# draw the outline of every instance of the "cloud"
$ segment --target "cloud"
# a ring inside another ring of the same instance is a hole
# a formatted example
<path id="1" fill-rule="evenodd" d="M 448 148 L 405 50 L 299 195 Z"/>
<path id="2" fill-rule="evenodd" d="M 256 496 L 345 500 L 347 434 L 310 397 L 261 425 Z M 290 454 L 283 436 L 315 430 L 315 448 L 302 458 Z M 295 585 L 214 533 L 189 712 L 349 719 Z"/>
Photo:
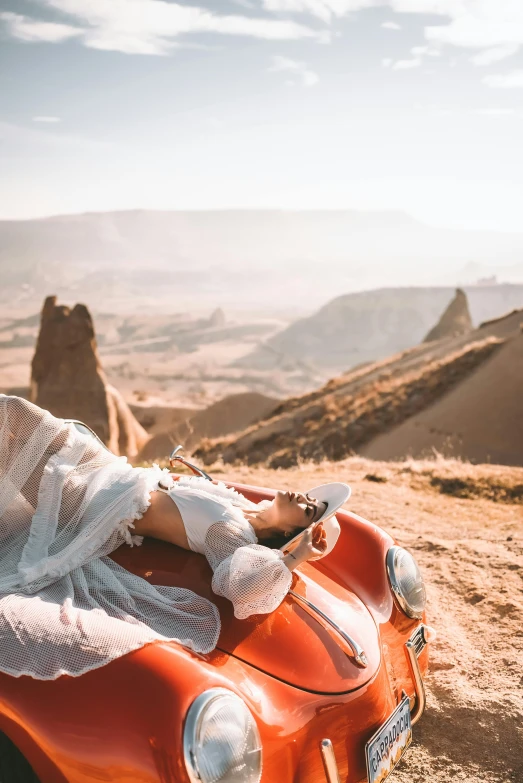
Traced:
<path id="1" fill-rule="evenodd" d="M 492 0 L 485 0 L 483 12 L 480 7 L 481 3 L 476 0 L 470 7 L 469 11 L 465 12 L 462 7 L 459 11 L 457 3 L 455 12 L 447 14 L 451 17 L 451 21 L 448 25 L 429 26 L 425 28 L 425 36 L 427 40 L 441 44 L 450 44 L 458 47 L 482 49 L 510 44 L 523 45 L 523 5 L 512 3 L 507 0 L 501 0 L 497 3 Z M 512 4 L 512 8 L 507 7 Z"/>
<path id="2" fill-rule="evenodd" d="M 425 26 L 425 39 L 439 45 L 452 45 L 466 48 L 485 49 L 512 44 L 523 45 L 523 3 L 518 0 L 262 0 L 266 11 L 309 14 L 327 22 L 367 8 L 385 8 L 397 14 L 435 15 L 442 18 L 442 24 Z"/>
<path id="3" fill-rule="evenodd" d="M 38 0 L 43 5 L 71 17 L 78 26 L 45 22 L 16 14 L 4 13 L 0 15 L 12 36 L 22 40 L 58 42 L 78 35 L 85 46 L 96 49 L 115 51 L 132 54 L 166 55 L 178 43 L 177 39 L 187 34 L 210 33 L 238 36 L 244 36 L 277 41 L 305 39 L 315 39 L 324 43 L 330 35 L 327 31 L 314 29 L 294 21 L 251 17 L 233 14 L 229 15 L 218 15 L 206 9 L 157 0 L 70 0 Z"/>
<path id="4" fill-rule="evenodd" d="M 277 55 L 272 57 L 272 65 L 268 70 L 272 72 L 284 72 L 296 75 L 301 81 L 303 87 L 311 87 L 315 85 L 319 82 L 319 77 L 314 71 L 310 70 L 304 62 L 293 60 L 289 58 Z M 293 80 L 286 82 L 290 85 L 294 84 Z"/>
<path id="5" fill-rule="evenodd" d="M 262 8 L 274 16 L 257 17 L 241 15 L 241 6 L 250 9 L 256 6 L 252 0 L 234 0 L 238 8 L 238 13 L 220 15 L 209 9 L 163 0 L 37 0 L 40 5 L 63 13 L 66 17 L 63 24 L 42 21 L 18 14 L 3 12 L 0 17 L 12 36 L 21 40 L 58 42 L 77 36 L 87 47 L 139 54 L 168 54 L 184 35 L 211 33 L 258 38 L 277 41 L 307 39 L 329 42 L 334 34 L 330 29 L 336 20 L 364 9 L 379 8 L 401 14 L 431 15 L 441 18 L 441 23 L 425 26 L 424 35 L 433 52 L 446 45 L 481 50 L 474 59 L 475 64 L 485 65 L 507 56 L 513 47 L 523 46 L 523 3 L 518 0 L 261 0 Z M 306 25 L 303 18 L 307 15 L 324 23 L 323 29 Z M 401 26 L 395 21 L 384 21 L 382 26 L 387 29 L 397 29 Z M 286 18 L 274 18 L 283 13 Z"/>
<path id="6" fill-rule="evenodd" d="M 476 110 L 476 114 L 493 117 L 512 116 L 520 116 L 521 112 L 513 108 L 497 108 L 485 108 Z"/>
<path id="7" fill-rule="evenodd" d="M 516 43 L 483 50 L 469 59 L 477 66 L 486 66 L 490 64 L 504 59 L 513 55 L 518 51 L 519 47 Z"/>
<path id="8" fill-rule="evenodd" d="M 411 52 L 415 57 L 428 56 L 433 57 L 437 57 L 441 56 L 441 52 L 437 49 L 435 49 L 429 46 L 416 46 L 411 48 Z"/>
<path id="9" fill-rule="evenodd" d="M 327 23 L 331 22 L 334 13 L 330 3 L 322 0 L 263 0 L 263 5 L 264 9 L 270 12 L 281 13 L 307 13 Z"/>
<path id="10" fill-rule="evenodd" d="M 52 43 L 61 42 L 82 34 L 83 30 L 77 27 L 65 24 L 45 22 L 12 12 L 0 12 L 0 19 L 6 26 L 8 34 L 13 37 L 26 42 L 47 42 Z"/>
<path id="11" fill-rule="evenodd" d="M 414 57 L 395 61 L 389 58 L 382 59 L 382 66 L 387 67 L 392 67 L 393 70 L 405 70 L 420 67 L 423 63 L 423 56 L 436 57 L 440 57 L 440 51 L 427 45 L 428 46 L 416 46 L 411 48 L 411 53 Z"/>
<path id="12" fill-rule="evenodd" d="M 518 70 L 507 73 L 485 76 L 482 81 L 488 86 L 494 88 L 508 89 L 515 88 L 523 88 L 523 70 Z"/>
<path id="13" fill-rule="evenodd" d="M 382 59 L 382 66 L 387 68 L 392 67 L 393 70 L 406 70 L 420 67 L 423 63 L 423 56 L 435 57 L 439 57 L 441 53 L 438 49 L 434 49 L 430 46 L 426 45 L 427 46 L 416 46 L 411 48 L 411 54 L 414 56 L 411 58 L 394 61 L 390 58 L 386 58 Z"/>
<path id="14" fill-rule="evenodd" d="M 25 147 L 31 155 L 35 154 L 35 150 L 43 152 L 47 149 L 56 151 L 60 153 L 70 151 L 76 155 L 91 152 L 98 155 L 113 150 L 113 146 L 106 141 L 93 140 L 79 135 L 57 132 L 53 124 L 45 128 L 39 125 L 31 126 L 17 125 L 0 121 L 0 136 L 4 150 Z"/>
<path id="15" fill-rule="evenodd" d="M 61 118 L 54 116 L 41 115 L 32 117 L 32 121 L 35 122 L 45 123 L 52 124 L 61 122 Z"/>
<path id="16" fill-rule="evenodd" d="M 396 22 L 390 21 L 386 21 L 381 24 L 381 27 L 385 29 L 396 30 L 402 30 L 401 25 L 397 24 Z"/>
<path id="17" fill-rule="evenodd" d="M 420 57 L 414 57 L 416 58 L 409 59 L 399 60 L 393 63 L 392 68 L 394 70 L 400 70 L 411 69 L 419 67 L 423 63 Z"/>

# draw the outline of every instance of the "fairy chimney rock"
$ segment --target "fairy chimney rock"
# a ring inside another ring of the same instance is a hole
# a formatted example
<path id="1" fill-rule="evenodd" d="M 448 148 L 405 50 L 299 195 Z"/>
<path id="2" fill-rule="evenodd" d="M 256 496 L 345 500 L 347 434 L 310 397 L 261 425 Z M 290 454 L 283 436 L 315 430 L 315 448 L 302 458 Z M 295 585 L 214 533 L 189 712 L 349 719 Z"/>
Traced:
<path id="1" fill-rule="evenodd" d="M 148 438 L 147 434 L 136 420 L 118 391 L 108 384 L 99 359 L 92 317 L 84 304 L 76 304 L 72 309 L 63 305 L 57 305 L 55 296 L 50 296 L 45 299 L 41 314 L 41 323 L 31 370 L 31 400 L 57 417 L 79 419 L 93 429 L 107 446 L 117 455 L 135 456 Z"/>
<path id="2" fill-rule="evenodd" d="M 223 327 L 226 322 L 225 312 L 219 307 L 214 310 L 209 319 L 209 326 L 214 327 Z"/>
<path id="3" fill-rule="evenodd" d="M 429 342 L 447 337 L 452 337 L 467 333 L 473 330 L 473 326 L 466 294 L 462 289 L 458 288 L 453 298 L 435 326 L 429 332 L 425 337 L 423 342 Z"/>

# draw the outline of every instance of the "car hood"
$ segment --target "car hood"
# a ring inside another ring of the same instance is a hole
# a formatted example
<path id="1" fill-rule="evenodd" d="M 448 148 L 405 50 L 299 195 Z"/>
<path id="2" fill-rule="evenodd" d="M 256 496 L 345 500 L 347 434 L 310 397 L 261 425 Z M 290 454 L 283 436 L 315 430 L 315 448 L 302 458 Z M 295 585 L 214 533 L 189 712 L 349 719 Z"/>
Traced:
<path id="1" fill-rule="evenodd" d="M 306 599 L 307 604 L 290 593 L 275 611 L 266 615 L 258 615 L 242 620 L 235 619 L 230 602 L 215 595 L 211 588 L 212 572 L 204 557 L 158 541 L 146 539 L 141 547 L 122 547 L 110 556 L 122 566 L 153 584 L 187 588 L 209 599 L 219 607 L 221 619 L 221 631 L 217 646 L 221 650 L 278 679 L 304 690 L 320 693 L 340 693 L 360 688 L 374 676 L 380 664 L 380 646 L 377 628 L 369 611 L 357 596 L 311 565 L 301 566 L 292 586 L 292 592 Z M 367 661 L 366 667 L 358 665 L 349 645 L 320 612 L 332 621 L 363 648 Z"/>

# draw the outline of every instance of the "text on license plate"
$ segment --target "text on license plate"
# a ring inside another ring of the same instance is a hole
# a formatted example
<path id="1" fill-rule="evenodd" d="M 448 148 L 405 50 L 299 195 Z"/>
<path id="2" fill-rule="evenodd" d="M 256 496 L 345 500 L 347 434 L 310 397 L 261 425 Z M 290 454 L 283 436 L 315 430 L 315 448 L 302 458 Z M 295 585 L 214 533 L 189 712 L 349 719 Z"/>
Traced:
<path id="1" fill-rule="evenodd" d="M 368 779 L 369 783 L 383 783 L 394 768 L 412 741 L 412 732 L 410 716 L 410 702 L 406 696 L 383 725 L 378 730 L 366 745 L 366 758 Z"/>

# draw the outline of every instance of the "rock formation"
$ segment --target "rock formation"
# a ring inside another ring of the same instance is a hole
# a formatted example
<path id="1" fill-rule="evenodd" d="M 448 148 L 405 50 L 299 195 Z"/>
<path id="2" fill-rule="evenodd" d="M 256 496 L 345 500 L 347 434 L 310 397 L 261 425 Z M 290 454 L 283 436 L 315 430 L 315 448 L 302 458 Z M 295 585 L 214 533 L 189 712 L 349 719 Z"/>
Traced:
<path id="1" fill-rule="evenodd" d="M 226 323 L 226 318 L 223 309 L 219 307 L 214 310 L 209 319 L 208 324 L 211 327 L 223 327 Z"/>
<path id="2" fill-rule="evenodd" d="M 463 290 L 458 288 L 453 298 L 435 326 L 430 330 L 422 342 L 429 342 L 447 337 L 455 337 L 469 332 L 473 330 L 473 326 L 468 304 L 467 296 Z"/>
<path id="3" fill-rule="evenodd" d="M 148 438 L 147 433 L 136 420 L 118 391 L 108 383 L 99 360 L 92 318 L 86 306 L 78 303 L 72 309 L 63 305 L 57 305 L 55 296 L 46 297 L 42 310 L 40 329 L 32 363 L 30 400 L 61 418 L 72 418 L 81 420 L 94 430 L 113 453 L 134 458 Z"/>

